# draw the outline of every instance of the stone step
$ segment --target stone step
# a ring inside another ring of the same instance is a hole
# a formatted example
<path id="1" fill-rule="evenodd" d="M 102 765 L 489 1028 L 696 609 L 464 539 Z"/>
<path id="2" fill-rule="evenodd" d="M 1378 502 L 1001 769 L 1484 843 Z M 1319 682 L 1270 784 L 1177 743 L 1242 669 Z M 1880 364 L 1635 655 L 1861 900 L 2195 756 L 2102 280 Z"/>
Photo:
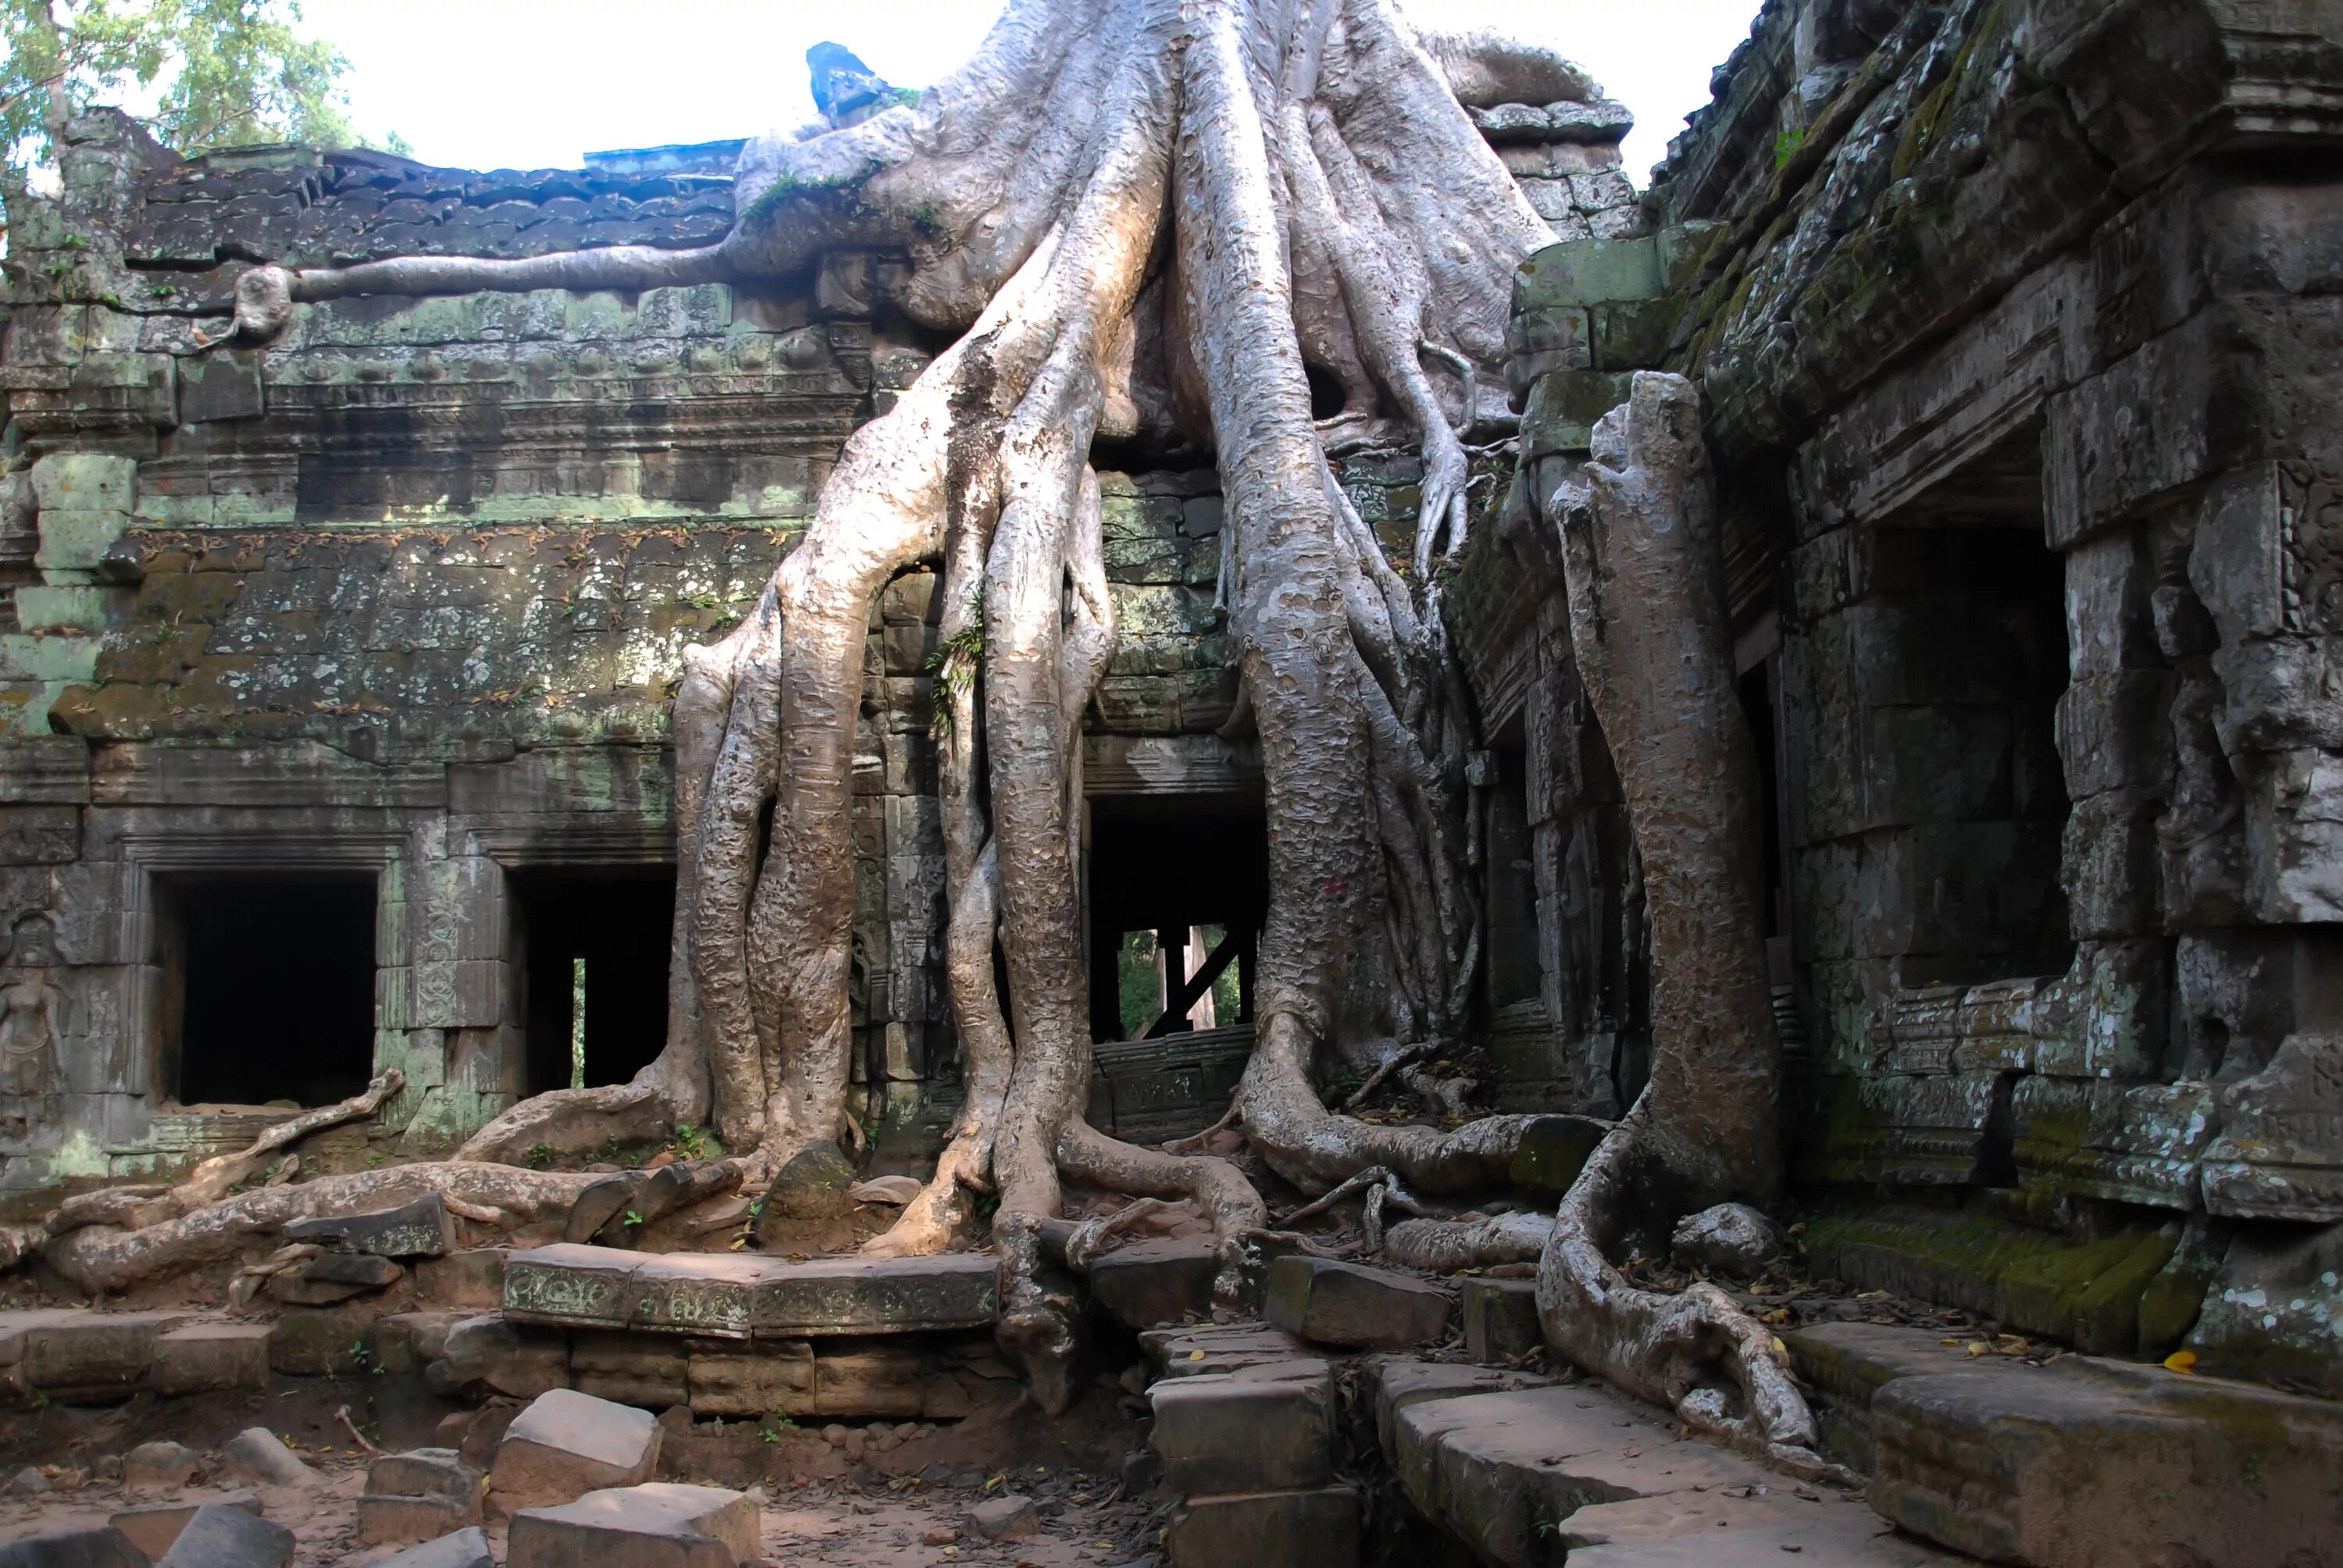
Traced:
<path id="1" fill-rule="evenodd" d="M 998 1318 L 997 1260 L 988 1252 L 909 1259 L 822 1258 L 804 1261 L 731 1253 L 647 1253 L 564 1242 L 513 1253 L 504 1262 L 502 1312 L 510 1321 L 573 1328 L 595 1328 L 737 1339 L 893 1334 L 990 1326 Z"/>
<path id="2" fill-rule="evenodd" d="M 1146 1331 L 1140 1335 L 1141 1347 L 1159 1376 L 1174 1378 L 1232 1372 L 1279 1362 L 1322 1358 L 1324 1352 L 1282 1331 L 1257 1322 Z"/>
<path id="3" fill-rule="evenodd" d="M 1897 1532 L 1854 1494 L 1797 1483 L 1708 1440 L 1684 1435 L 1674 1421 L 1593 1382 L 1558 1385 L 1521 1372 L 1392 1357 L 1367 1363 L 1379 1440 L 1398 1482 L 1418 1511 L 1490 1562 L 1529 1568 L 1562 1560 L 1628 1568 L 1796 1560 L 1860 1568 L 1908 1568 L 1967 1561 Z"/>

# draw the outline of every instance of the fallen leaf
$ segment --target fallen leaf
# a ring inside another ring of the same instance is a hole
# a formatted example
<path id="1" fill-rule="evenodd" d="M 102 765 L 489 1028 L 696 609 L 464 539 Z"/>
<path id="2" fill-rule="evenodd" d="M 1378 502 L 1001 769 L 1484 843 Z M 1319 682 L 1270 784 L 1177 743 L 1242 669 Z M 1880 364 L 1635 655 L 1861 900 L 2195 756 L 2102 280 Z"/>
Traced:
<path id="1" fill-rule="evenodd" d="M 2163 1365 L 2169 1371 L 2185 1375 L 2193 1375 L 2198 1358 L 2193 1351 L 2184 1349 L 2177 1352 L 2165 1359 Z"/>

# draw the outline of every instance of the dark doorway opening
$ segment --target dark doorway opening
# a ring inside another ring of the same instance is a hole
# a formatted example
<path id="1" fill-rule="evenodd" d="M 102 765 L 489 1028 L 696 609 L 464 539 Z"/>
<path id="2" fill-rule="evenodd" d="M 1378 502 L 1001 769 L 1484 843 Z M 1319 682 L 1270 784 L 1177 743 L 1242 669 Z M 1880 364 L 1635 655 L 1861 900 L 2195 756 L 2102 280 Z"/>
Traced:
<path id="1" fill-rule="evenodd" d="M 1092 1032 L 1094 1040 L 1120 1040 L 1246 1022 L 1252 1019 L 1254 955 L 1269 895 L 1265 819 L 1259 800 L 1241 796 L 1103 796 L 1091 800 L 1089 877 Z"/>
<path id="2" fill-rule="evenodd" d="M 368 877 L 245 877 L 176 880 L 164 885 L 166 1013 L 164 1030 L 163 1088 L 182 1103 L 264 1104 L 290 1099 L 307 1108 L 332 1103 L 363 1091 L 374 1069 L 377 880 Z"/>
<path id="3" fill-rule="evenodd" d="M 658 1056 L 665 1042 L 675 874 L 671 866 L 525 870 L 508 873 L 508 890 L 521 973 L 528 1093 L 580 1083 L 588 1087 L 624 1082 Z"/>

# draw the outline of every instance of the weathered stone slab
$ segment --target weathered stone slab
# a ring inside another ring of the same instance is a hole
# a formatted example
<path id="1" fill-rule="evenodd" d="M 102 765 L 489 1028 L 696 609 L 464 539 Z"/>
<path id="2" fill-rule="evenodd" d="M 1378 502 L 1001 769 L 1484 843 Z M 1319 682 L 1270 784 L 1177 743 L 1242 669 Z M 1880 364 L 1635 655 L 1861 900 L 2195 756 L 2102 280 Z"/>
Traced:
<path id="1" fill-rule="evenodd" d="M 759 1522 L 754 1503 L 743 1493 L 714 1487 L 661 1483 L 595 1492 L 558 1507 L 524 1509 L 515 1516 L 508 1538 L 508 1568 L 574 1568 L 588 1563 L 601 1568 L 735 1568 L 759 1553 Z"/>
<path id="2" fill-rule="evenodd" d="M 989 1252 L 885 1260 L 820 1259 L 804 1263 L 768 1261 L 765 1277 L 756 1289 L 752 1330 L 758 1337 L 792 1338 L 841 1334 L 896 1333 L 990 1326 L 998 1317 L 997 1260 Z"/>
<path id="3" fill-rule="evenodd" d="M 24 1386 L 57 1396 L 90 1398 L 127 1397 L 145 1384 L 153 1366 L 158 1336 L 185 1322 L 190 1313 L 164 1312 L 108 1313 L 84 1311 L 25 1329 L 19 1368 Z"/>
<path id="4" fill-rule="evenodd" d="M 638 1485 L 651 1476 L 659 1449 L 660 1429 L 650 1413 L 564 1389 L 539 1395 L 510 1425 L 498 1446 L 490 1485 L 505 1506 L 524 1508 L 566 1503 L 598 1489 Z"/>
<path id="5" fill-rule="evenodd" d="M 713 1346 L 695 1348 L 687 1363 L 688 1402 L 695 1414 L 729 1417 L 753 1417 L 779 1411 L 793 1414 L 815 1409 L 815 1353 L 809 1342 L 798 1341 L 735 1348 L 739 1353 L 726 1353 Z"/>
<path id="6" fill-rule="evenodd" d="M 925 1412 L 927 1360 L 917 1352 L 905 1347 L 882 1345 L 844 1353 L 816 1353 L 814 1362 L 815 1411 L 822 1415 L 918 1416 Z"/>
<path id="7" fill-rule="evenodd" d="M 357 1507 L 357 1528 L 359 1540 L 364 1545 L 406 1544 L 435 1540 L 480 1521 L 480 1507 L 477 1497 L 468 1503 L 442 1496 L 379 1495 L 368 1493 L 358 1497 Z"/>
<path id="8" fill-rule="evenodd" d="M 505 1247 L 468 1249 L 418 1262 L 415 1271 L 417 1298 L 441 1307 L 495 1308 L 502 1300 L 505 1264 L 512 1251 Z"/>
<path id="9" fill-rule="evenodd" d="M 1353 1568 L 1362 1560 L 1359 1498 L 1353 1487 L 1332 1486 L 1306 1491 L 1272 1492 L 1191 1499 L 1174 1506 L 1164 1538 L 1172 1568 L 1224 1568 L 1240 1563 L 1263 1568 Z"/>
<path id="10" fill-rule="evenodd" d="M 1761 1466 L 1711 1445 L 1685 1438 L 1643 1410 L 1591 1384 L 1420 1402 L 1398 1412 L 1387 1457 L 1411 1501 L 1424 1515 L 1459 1536 L 1492 1563 L 1526 1567 L 1544 1561 L 1540 1526 L 1564 1521 L 1589 1503 L 1741 1485 L 1768 1485 L 1775 1478 Z"/>
<path id="11" fill-rule="evenodd" d="M 625 1328 L 717 1337 L 799 1339 L 817 1336 L 901 1333 L 990 1326 L 998 1316 L 997 1262 L 989 1252 L 880 1261 L 849 1257 L 805 1261 L 714 1254 L 649 1254 L 564 1243 L 512 1254 L 505 1265 L 504 1313 L 515 1321 L 581 1327 Z"/>
<path id="12" fill-rule="evenodd" d="M 147 1560 L 116 1530 L 107 1525 L 51 1532 L 0 1544 L 0 1568 L 146 1568 Z"/>
<path id="13" fill-rule="evenodd" d="M 1478 1365 L 1492 1366 L 1516 1362 L 1544 1343 L 1536 1308 L 1534 1281 L 1483 1279 L 1467 1279 L 1462 1286 L 1461 1303 L 1467 1357 Z"/>
<path id="14" fill-rule="evenodd" d="M 450 1386 L 459 1388 L 478 1382 L 519 1398 L 533 1398 L 551 1389 L 567 1387 L 570 1376 L 565 1336 L 528 1323 L 512 1323 L 500 1314 L 489 1313 L 462 1320 L 447 1330 L 438 1367 Z"/>
<path id="15" fill-rule="evenodd" d="M 169 1550 L 157 1561 L 156 1568 L 282 1568 L 292 1561 L 296 1543 L 290 1530 L 239 1507 L 209 1503 L 199 1508 L 182 1530 Z"/>
<path id="16" fill-rule="evenodd" d="M 504 1266 L 501 1300 L 504 1315 L 516 1321 L 618 1329 L 627 1327 L 632 1304 L 631 1279 L 643 1260 L 642 1254 L 577 1244 L 560 1243 L 508 1254 Z"/>
<path id="17" fill-rule="evenodd" d="M 223 1464 L 234 1474 L 257 1483 L 285 1486 L 300 1485 L 318 1479 L 317 1472 L 287 1447 L 283 1440 L 269 1428 L 256 1426 L 239 1432 L 221 1446 Z"/>
<path id="18" fill-rule="evenodd" d="M 495 1568 L 486 1534 L 479 1527 L 474 1525 L 418 1546 L 411 1547 L 375 1564 L 373 1568 Z"/>
<path id="19" fill-rule="evenodd" d="M 213 1503 L 241 1508 L 258 1515 L 265 1513 L 260 1499 L 254 1492 L 245 1491 L 219 1496 L 176 1500 L 126 1507 L 113 1514 L 108 1522 L 148 1560 L 162 1558 L 199 1508 Z"/>
<path id="20" fill-rule="evenodd" d="M 394 1285 L 402 1276 L 401 1265 L 388 1257 L 357 1253 L 327 1253 L 311 1260 L 296 1273 L 275 1275 L 268 1283 L 268 1293 L 275 1299 L 294 1305 L 327 1306 Z"/>
<path id="21" fill-rule="evenodd" d="M 202 1469 L 200 1456 L 185 1445 L 172 1441 L 151 1441 L 133 1447 L 123 1458 L 123 1484 L 126 1493 L 172 1490 L 186 1485 Z"/>
<path id="22" fill-rule="evenodd" d="M 1395 1451 L 1395 1422 L 1399 1412 L 1419 1402 L 1485 1393 L 1512 1392 L 1548 1385 L 1549 1380 L 1536 1374 L 1393 1356 L 1375 1356 L 1366 1360 L 1379 1444 L 1387 1454 Z"/>
<path id="23" fill-rule="evenodd" d="M 1248 1367 L 1315 1358 L 1313 1348 L 1285 1331 L 1256 1322 L 1219 1325 L 1200 1325 L 1192 1330 L 1161 1330 L 1143 1332 L 1140 1337 L 1142 1349 L 1164 1377 L 1182 1377 L 1234 1371 Z"/>
<path id="24" fill-rule="evenodd" d="M 2177 1377 L 2159 1367 L 2069 1356 L 2040 1376 L 2006 1377 L 1969 1372 L 1897 1378 L 1880 1389 L 1871 1405 L 1877 1464 L 1871 1494 L 1878 1513 L 1906 1529 L 1975 1556 L 2050 1568 L 2119 1563 L 2187 1562 L 2207 1568 L 2252 1568 L 2291 1561 L 2317 1563 L 2343 1537 L 2343 1498 L 2334 1481 L 2343 1471 L 2343 1406 L 2211 1377 Z"/>
<path id="25" fill-rule="evenodd" d="M 1220 1265 L 1215 1245 L 1209 1237 L 1150 1239 L 1128 1244 L 1094 1261 L 1088 1279 L 1092 1300 L 1129 1328 L 1141 1330 L 1211 1315 L 1212 1285 Z"/>
<path id="26" fill-rule="evenodd" d="M 1956 1372 L 2021 1377 L 2050 1374 L 2020 1360 L 1990 1355 L 1971 1357 L 1966 1341 L 1947 1346 L 1936 1332 L 1866 1322 L 1824 1322 L 1780 1332 L 1795 1371 L 1807 1387 L 1824 1450 L 1830 1458 L 1866 1473 L 1875 1468 L 1870 1407 L 1878 1391 L 1898 1378 Z"/>
<path id="27" fill-rule="evenodd" d="M 1318 1487 L 1332 1478 L 1332 1436 L 1338 1406 L 1331 1369 L 1318 1362 L 1310 1372 L 1280 1367 L 1161 1382 L 1150 1392 L 1154 1418 L 1149 1444 L 1164 1459 L 1166 1477 L 1174 1489 L 1188 1495 Z"/>
<path id="28" fill-rule="evenodd" d="M 244 1322 L 193 1322 L 158 1335 L 150 1383 L 156 1392 L 168 1395 L 266 1388 L 272 1324 Z"/>
<path id="29" fill-rule="evenodd" d="M 384 1258 L 438 1257 L 455 1251 L 457 1240 L 454 1223 L 437 1191 L 428 1192 L 404 1205 L 356 1215 L 299 1219 L 286 1223 L 282 1232 L 287 1242 L 314 1241 L 335 1252 L 368 1254 Z"/>
<path id="30" fill-rule="evenodd" d="M 1807 1505 L 1810 1517 L 1730 1529 L 1689 1529 L 1660 1538 L 1571 1548 L 1568 1560 L 1573 1568 L 1711 1568 L 1715 1564 L 1795 1562 L 1804 1568 L 1946 1568 L 1975 1563 L 1898 1531 L 1854 1501 Z M 1654 1503 L 1678 1503 L 1681 1493 Z"/>
<path id="31" fill-rule="evenodd" d="M 770 1267 L 767 1260 L 727 1253 L 679 1253 L 645 1256 L 633 1275 L 630 1328 L 744 1340 L 749 1337 L 758 1288 Z"/>
<path id="32" fill-rule="evenodd" d="M 1453 1302 L 1446 1291 L 1403 1274 L 1363 1265 L 1297 1254 L 1277 1259 L 1271 1264 L 1265 1314 L 1272 1324 L 1313 1342 L 1351 1347 L 1401 1349 L 1438 1341 L 1444 1335 Z"/>

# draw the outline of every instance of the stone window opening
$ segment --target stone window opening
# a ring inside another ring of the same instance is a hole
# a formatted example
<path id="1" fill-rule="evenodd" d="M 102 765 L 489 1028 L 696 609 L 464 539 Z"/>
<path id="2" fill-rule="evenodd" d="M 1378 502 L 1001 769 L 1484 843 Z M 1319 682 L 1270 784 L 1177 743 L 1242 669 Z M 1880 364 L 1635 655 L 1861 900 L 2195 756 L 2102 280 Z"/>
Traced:
<path id="1" fill-rule="evenodd" d="M 528 1093 L 570 1086 L 593 1087 L 627 1081 L 659 1054 L 665 1042 L 675 877 L 672 866 L 529 869 L 508 873 L 508 896 L 513 921 L 512 941 L 520 994 L 513 1014 L 522 1021 Z"/>
<path id="2" fill-rule="evenodd" d="M 158 1088 L 165 1098 L 186 1105 L 264 1105 L 289 1101 L 305 1108 L 329 1104 L 363 1091 L 374 1070 L 377 879 L 373 875 L 249 875 L 157 879 L 165 960 Z"/>

